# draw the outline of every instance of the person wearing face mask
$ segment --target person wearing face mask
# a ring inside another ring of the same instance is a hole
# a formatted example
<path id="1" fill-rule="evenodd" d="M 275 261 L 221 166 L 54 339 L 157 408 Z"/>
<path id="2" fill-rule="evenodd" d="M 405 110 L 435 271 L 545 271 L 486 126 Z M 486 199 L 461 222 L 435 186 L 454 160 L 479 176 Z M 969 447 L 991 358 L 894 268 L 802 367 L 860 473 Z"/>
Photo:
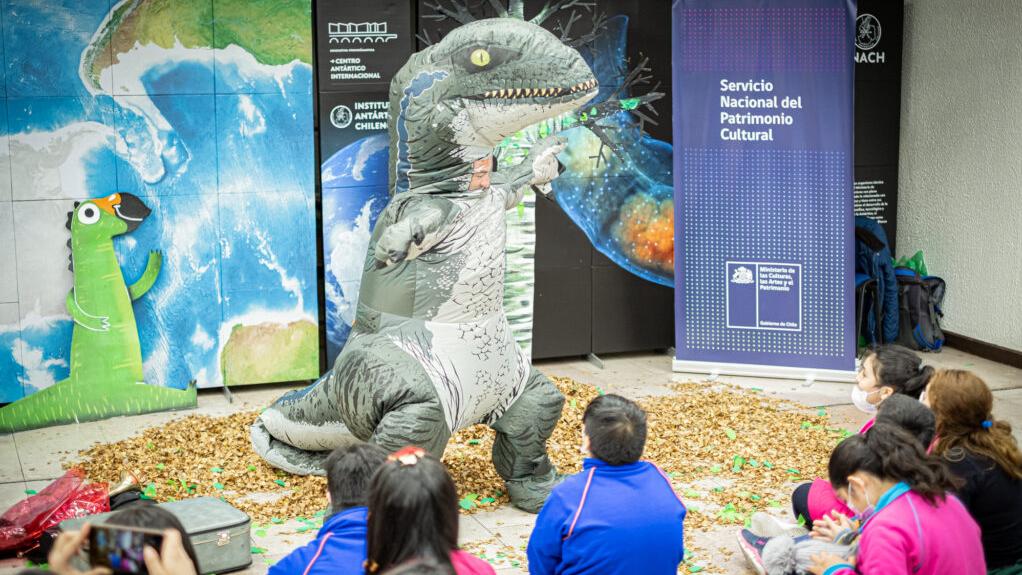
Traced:
<path id="1" fill-rule="evenodd" d="M 920 357 L 909 349 L 896 345 L 886 345 L 866 353 L 861 360 L 856 382 L 851 391 L 852 402 L 859 410 L 874 416 L 883 401 L 894 395 L 904 395 L 917 400 L 925 389 L 934 372 L 934 368 L 923 365 Z M 837 498 L 829 483 L 823 479 L 817 479 L 812 482 L 800 485 L 793 491 L 792 506 L 795 518 L 803 517 L 806 524 L 821 519 L 832 510 L 850 516 L 852 512 Z M 874 418 L 870 418 L 859 431 L 860 435 L 869 430 L 874 423 Z"/>
<path id="2" fill-rule="evenodd" d="M 878 423 L 864 434 L 846 438 L 832 453 L 828 467 L 830 480 L 837 493 L 860 519 L 858 547 L 853 559 L 845 559 L 825 552 L 814 556 L 810 572 L 820 575 L 986 575 L 986 566 L 979 527 L 964 506 L 951 492 L 959 483 L 938 457 L 928 455 L 920 444 L 904 430 L 885 423 Z M 846 516 L 835 515 L 814 525 L 814 537 L 828 539 L 840 535 L 844 530 L 856 528 Z"/>

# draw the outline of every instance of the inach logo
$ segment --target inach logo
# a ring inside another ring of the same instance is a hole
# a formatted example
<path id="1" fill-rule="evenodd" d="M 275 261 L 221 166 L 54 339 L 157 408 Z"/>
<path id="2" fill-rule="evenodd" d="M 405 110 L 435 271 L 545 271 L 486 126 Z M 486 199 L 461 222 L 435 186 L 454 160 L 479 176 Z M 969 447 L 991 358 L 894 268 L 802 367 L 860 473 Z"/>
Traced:
<path id="1" fill-rule="evenodd" d="M 878 44 L 881 37 L 881 28 L 879 20 L 871 14 L 860 14 L 856 21 L 856 45 L 859 50 L 867 51 L 873 49 Z"/>
<path id="2" fill-rule="evenodd" d="M 347 127 L 351 124 L 353 117 L 352 112 L 350 108 L 342 104 L 333 108 L 330 113 L 330 121 L 332 125 L 339 129 L 343 129 Z"/>

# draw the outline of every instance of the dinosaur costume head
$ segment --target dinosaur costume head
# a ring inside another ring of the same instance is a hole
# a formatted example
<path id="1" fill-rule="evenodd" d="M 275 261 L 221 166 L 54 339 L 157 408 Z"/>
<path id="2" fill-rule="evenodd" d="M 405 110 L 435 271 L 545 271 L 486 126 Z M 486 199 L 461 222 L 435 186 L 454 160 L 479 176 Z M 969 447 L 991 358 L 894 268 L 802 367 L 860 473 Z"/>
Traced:
<path id="1" fill-rule="evenodd" d="M 152 211 L 137 197 L 128 193 L 115 193 L 103 198 L 92 199 L 75 205 L 75 209 L 68 213 L 67 228 L 72 231 L 72 238 L 91 239 L 106 239 L 135 230 Z"/>
<path id="2" fill-rule="evenodd" d="M 473 163 L 488 157 L 504 138 L 524 128 L 582 106 L 597 94 L 598 84 L 592 71 L 577 51 L 537 24 L 514 18 L 492 18 L 468 23 L 452 31 L 439 42 L 415 54 L 397 74 L 391 82 L 391 188 L 394 193 L 410 191 L 463 191 L 467 188 Z"/>

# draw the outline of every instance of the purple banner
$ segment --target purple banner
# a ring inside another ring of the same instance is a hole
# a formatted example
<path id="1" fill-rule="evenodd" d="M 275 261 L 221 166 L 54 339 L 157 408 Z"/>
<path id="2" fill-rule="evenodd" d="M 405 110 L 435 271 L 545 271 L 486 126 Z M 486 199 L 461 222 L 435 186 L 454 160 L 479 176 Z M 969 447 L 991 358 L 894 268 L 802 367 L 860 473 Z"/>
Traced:
<path id="1" fill-rule="evenodd" d="M 758 366 L 764 372 L 842 377 L 854 370 L 853 149 L 854 0 L 676 0 L 673 9 L 673 53 L 675 228 L 676 370 L 728 372 L 728 365 Z"/>

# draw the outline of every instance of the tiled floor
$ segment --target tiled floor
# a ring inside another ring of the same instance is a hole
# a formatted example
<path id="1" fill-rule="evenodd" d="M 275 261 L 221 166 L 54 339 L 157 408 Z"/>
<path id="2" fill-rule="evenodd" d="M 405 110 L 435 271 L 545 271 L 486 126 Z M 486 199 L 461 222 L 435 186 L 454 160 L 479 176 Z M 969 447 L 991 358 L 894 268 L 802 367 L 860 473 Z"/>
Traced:
<path id="1" fill-rule="evenodd" d="M 101 422 L 57 427 L 0 436 L 0 508 L 5 509 L 24 496 L 26 489 L 39 489 L 61 473 L 61 461 L 97 441 L 113 441 L 128 437 L 147 427 L 163 423 L 182 414 L 164 413 L 144 416 L 117 418 Z M 549 375 L 567 376 L 633 398 L 667 393 L 669 382 L 703 378 L 696 374 L 672 374 L 670 358 L 666 355 L 639 354 L 605 357 L 603 370 L 584 360 L 566 360 L 539 362 L 536 366 Z M 995 414 L 1012 423 L 1017 436 L 1022 440 L 1022 370 L 987 361 L 952 349 L 945 349 L 942 353 L 926 356 L 927 362 L 939 367 L 965 368 L 977 372 L 995 391 Z M 763 389 L 765 394 L 800 402 L 810 407 L 825 406 L 837 424 L 851 426 L 861 423 L 863 416 L 850 405 L 848 384 L 817 382 L 807 386 L 800 381 L 721 377 L 721 381 Z M 497 511 L 462 517 L 461 541 L 479 543 L 491 558 L 508 547 L 519 550 L 525 545 L 535 517 L 505 506 Z M 218 391 L 200 394 L 198 414 L 220 415 L 263 407 L 277 397 L 285 389 L 278 386 L 263 386 L 236 390 L 232 405 Z M 271 529 L 266 537 L 253 543 L 268 550 L 265 555 L 255 557 L 254 565 L 245 573 L 264 573 L 267 565 L 310 538 L 312 533 L 297 534 L 298 524 L 285 524 Z M 712 533 L 691 535 L 691 540 L 710 552 L 712 563 L 732 573 L 746 573 L 730 529 Z M 498 574 L 524 573 L 511 565 L 512 558 L 497 558 Z M 17 560 L 0 561 L 0 574 L 13 572 L 22 566 Z"/>

